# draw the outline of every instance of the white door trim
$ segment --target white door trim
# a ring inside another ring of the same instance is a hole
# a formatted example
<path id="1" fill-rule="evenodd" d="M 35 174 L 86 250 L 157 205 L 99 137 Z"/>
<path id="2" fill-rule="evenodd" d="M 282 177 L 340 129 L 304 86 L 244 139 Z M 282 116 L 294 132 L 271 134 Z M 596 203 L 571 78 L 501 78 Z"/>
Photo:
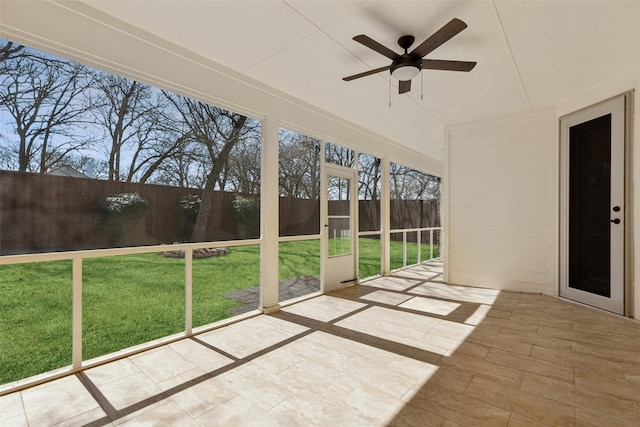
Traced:
<path id="1" fill-rule="evenodd" d="M 622 95 L 591 107 L 566 116 L 560 119 L 560 295 L 564 297 L 620 314 L 624 314 L 625 304 L 625 255 L 624 250 L 625 226 L 625 96 Z M 621 219 L 621 224 L 611 224 L 610 229 L 612 242 L 610 251 L 611 273 L 611 297 L 605 297 L 573 288 L 569 284 L 569 138 L 571 127 L 608 114 L 611 114 L 611 189 L 611 205 L 620 206 L 621 210 L 614 217 Z"/>
<path id="2" fill-rule="evenodd" d="M 357 217 L 358 213 L 357 206 L 358 195 L 357 190 L 357 171 L 354 169 L 336 165 L 330 165 L 326 164 L 324 168 L 323 175 L 323 203 L 326 207 L 323 211 L 323 228 L 322 233 L 323 239 L 322 252 L 323 263 L 325 267 L 323 278 L 323 293 L 327 292 L 354 284 L 350 279 L 357 278 L 358 274 L 358 224 Z M 327 182 L 329 176 L 333 176 L 348 179 L 350 183 L 350 223 L 351 243 L 350 254 L 331 257 L 328 256 L 329 248 L 329 241 L 328 226 L 329 222 L 328 205 Z"/>

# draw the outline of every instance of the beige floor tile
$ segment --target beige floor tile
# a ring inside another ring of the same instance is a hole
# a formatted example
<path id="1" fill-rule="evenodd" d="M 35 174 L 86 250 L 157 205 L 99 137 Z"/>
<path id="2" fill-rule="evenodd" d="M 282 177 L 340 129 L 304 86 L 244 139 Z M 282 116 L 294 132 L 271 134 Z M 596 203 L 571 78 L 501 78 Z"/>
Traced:
<path id="1" fill-rule="evenodd" d="M 196 368 L 197 366 L 185 358 L 169 346 L 165 346 L 149 352 L 146 352 L 130 357 L 130 359 L 137 367 L 157 384 L 161 383 L 181 374 Z"/>
<path id="2" fill-rule="evenodd" d="M 516 387 L 520 386 L 524 373 L 522 370 L 516 369 L 502 365 L 492 363 L 486 360 L 480 360 L 476 358 L 460 354 L 452 354 L 454 355 L 442 359 L 442 367 L 448 369 L 449 365 L 461 370 L 466 371 L 476 376 L 489 379 L 502 384 Z"/>
<path id="3" fill-rule="evenodd" d="M 541 326 L 550 327 L 559 329 L 572 330 L 574 327 L 574 321 L 570 320 L 559 319 L 555 317 L 551 316 L 543 316 L 545 315 L 533 316 L 519 311 L 515 311 L 509 319 L 509 321 L 518 323 L 527 324 L 533 324 Z"/>
<path id="4" fill-rule="evenodd" d="M 141 372 L 113 381 L 99 387 L 100 391 L 116 410 L 142 405 L 148 399 L 160 394 L 162 390 L 159 386 L 143 373 Z"/>
<path id="5" fill-rule="evenodd" d="M 307 336 L 288 345 L 285 349 L 292 354 L 290 358 L 298 358 L 305 361 L 311 361 L 328 368 L 334 368 L 340 365 L 350 358 L 354 356 L 349 340 L 322 332 L 315 332 Z"/>
<path id="6" fill-rule="evenodd" d="M 430 298 L 420 297 L 413 297 L 399 305 L 399 307 L 442 316 L 447 316 L 462 306 L 460 303 L 451 302 L 447 301 Z"/>
<path id="7" fill-rule="evenodd" d="M 15 418 L 16 421 L 20 417 L 24 417 L 26 422 L 26 418 L 24 414 L 24 409 L 22 401 L 22 396 L 20 392 L 15 392 L 0 397 L 0 426 L 4 420 L 5 421 L 11 418 Z"/>
<path id="8" fill-rule="evenodd" d="M 147 412 L 151 411 L 158 407 L 166 404 L 170 400 L 166 398 L 155 401 L 150 404 L 140 405 L 133 407 L 127 408 L 127 410 L 123 412 L 117 412 L 113 417 L 115 418 L 113 422 L 113 426 L 119 426 L 135 418 L 139 417 Z M 157 423 L 161 423 L 161 420 L 158 420 Z"/>
<path id="9" fill-rule="evenodd" d="M 529 333 L 537 333 L 539 326 L 536 324 L 532 324 L 521 322 L 512 321 L 511 319 L 504 319 L 492 317 L 486 317 L 482 323 L 482 326 L 494 326 L 502 328 L 507 331 L 515 331 Z"/>
<path id="10" fill-rule="evenodd" d="M 484 359 L 488 353 L 490 351 L 491 347 L 476 343 L 471 342 L 467 339 L 460 344 L 451 354 L 458 354 L 473 357 L 480 359 Z"/>
<path id="11" fill-rule="evenodd" d="M 572 368 L 574 367 L 595 369 L 601 371 L 605 371 L 609 374 L 614 373 L 622 378 L 623 374 L 621 362 L 611 361 L 592 355 L 574 352 L 570 350 L 561 350 L 546 348 L 538 346 L 534 346 L 530 356 L 533 359 L 543 360 L 557 365 Z"/>
<path id="12" fill-rule="evenodd" d="M 467 337 L 467 342 L 474 343 L 524 356 L 530 356 L 533 346 L 532 344 L 522 342 L 509 339 L 502 337 L 493 336 L 485 334 L 480 334 L 474 331 Z"/>
<path id="13" fill-rule="evenodd" d="M 497 349 L 491 349 L 485 360 L 489 362 L 521 370 L 525 372 L 529 372 L 573 383 L 574 379 L 573 369 L 547 362 L 517 355 Z"/>
<path id="14" fill-rule="evenodd" d="M 488 315 L 492 309 L 491 305 L 481 304 L 474 308 L 472 314 L 468 315 L 463 321 L 463 323 L 476 326 L 482 323 L 482 322 Z M 510 313 L 506 312 L 500 312 L 503 313 L 507 313 L 505 318 L 507 319 L 510 317 Z M 472 308 L 471 304 L 466 306 L 469 308 Z M 498 317 L 497 315 L 492 317 Z"/>
<path id="15" fill-rule="evenodd" d="M 498 338 L 503 338 L 514 341 L 516 341 L 547 348 L 572 350 L 572 345 L 571 341 L 538 334 L 534 332 L 517 331 L 517 330 L 507 328 L 503 328 L 498 334 Z"/>
<path id="16" fill-rule="evenodd" d="M 23 391 L 22 396 L 29 426 L 52 425 L 60 423 L 99 408 L 98 404 L 75 376 L 69 376 Z M 107 415 L 100 411 L 92 415 L 98 419 Z"/>
<path id="17" fill-rule="evenodd" d="M 631 382 L 637 383 L 640 388 L 640 364 L 634 364 L 630 363 L 620 362 L 619 365 L 623 373 L 624 379 Z"/>
<path id="18" fill-rule="evenodd" d="M 237 396 L 232 399 L 197 417 L 196 420 L 201 426 L 271 426 L 275 427 L 282 426 L 289 426 L 293 425 L 286 416 L 279 417 L 270 413 L 252 402 L 252 401 L 241 396 Z"/>
<path id="19" fill-rule="evenodd" d="M 509 422 L 508 427 L 548 427 L 548 425 L 543 423 L 537 422 L 531 419 L 517 413 L 512 413 Z"/>
<path id="20" fill-rule="evenodd" d="M 304 301 L 285 308 L 281 311 L 317 320 L 323 322 L 329 322 L 338 318 L 354 312 L 366 306 L 366 304 L 326 295 Z"/>
<path id="21" fill-rule="evenodd" d="M 360 332 L 387 340 L 427 350 L 430 350 L 428 343 L 420 342 L 421 338 L 440 323 L 440 320 L 418 314 L 399 312 L 387 308 L 377 307 L 372 307 L 368 309 L 356 314 L 337 323 L 338 326 Z"/>
<path id="22" fill-rule="evenodd" d="M 379 303 L 389 305 L 397 306 L 414 297 L 401 293 L 381 290 L 377 290 L 360 297 L 359 299 L 365 301 Z"/>
<path id="23" fill-rule="evenodd" d="M 386 277 L 381 277 L 365 283 L 366 286 L 370 287 L 374 287 L 379 289 L 383 289 L 397 291 L 405 291 L 423 283 L 424 280 L 401 277 L 388 276 Z"/>
<path id="24" fill-rule="evenodd" d="M 201 427 L 198 423 L 174 402 L 169 400 L 160 405 L 156 406 L 152 409 L 137 416 L 121 424 L 121 426 L 168 426 Z"/>
<path id="25" fill-rule="evenodd" d="M 572 342 L 571 345 L 574 352 L 579 353 L 596 356 L 602 359 L 617 362 L 624 362 L 640 364 L 640 352 L 635 351 L 631 351 L 603 346 L 590 343 L 578 342 Z"/>
<path id="26" fill-rule="evenodd" d="M 564 381 L 532 373 L 525 373 L 520 390 L 533 394 L 555 400 L 568 405 L 576 406 L 580 403 L 581 393 L 577 387 L 573 384 L 568 383 Z"/>
<path id="27" fill-rule="evenodd" d="M 301 333 L 308 331 L 306 327 L 271 316 L 262 315 L 256 317 L 205 333 L 198 336 L 199 339 L 236 357 L 240 358 L 244 358 L 263 350 L 276 345 Z"/>
<path id="28" fill-rule="evenodd" d="M 354 414 L 367 425 L 376 425 L 383 426 L 388 424 L 394 417 L 401 403 L 399 399 L 396 399 L 379 387 L 372 387 L 370 383 L 363 385 L 352 392 L 344 401 L 345 409 Z"/>
<path id="29" fill-rule="evenodd" d="M 598 412 L 608 416 L 616 418 L 622 421 L 622 423 L 636 423 L 640 424 L 640 419 L 638 416 L 634 403 L 631 399 L 625 399 L 600 392 L 587 389 L 581 389 L 580 392 L 582 396 L 578 407 L 586 408 L 594 412 Z"/>
<path id="30" fill-rule="evenodd" d="M 288 345 L 263 355 L 251 361 L 270 373 L 277 374 L 306 359 L 295 353 L 292 349 L 292 345 Z"/>
<path id="31" fill-rule="evenodd" d="M 427 412 L 431 412 L 439 416 L 464 426 L 488 426 L 495 427 L 508 425 L 510 412 L 465 395 L 464 394 L 456 393 L 444 388 L 428 384 L 412 399 L 411 404 L 415 405 Z"/>
<path id="32" fill-rule="evenodd" d="M 296 396 L 289 400 L 283 402 L 268 412 L 275 417 L 281 425 L 292 426 L 339 426 L 368 427 L 372 425 L 370 421 L 362 418 L 361 414 L 346 405 L 343 401 L 337 402 L 329 400 L 323 399 L 322 395 L 315 394 L 317 396 L 309 397 L 304 397 Z"/>
<path id="33" fill-rule="evenodd" d="M 418 406 L 412 404 L 408 404 L 403 406 L 387 424 L 390 427 L 441 427 L 445 421 L 444 418 L 433 413 L 426 411 Z"/>
<path id="34" fill-rule="evenodd" d="M 337 368 L 338 372 L 346 375 L 355 376 L 360 376 L 366 379 L 365 385 L 371 390 L 377 390 L 387 395 L 388 398 L 393 397 L 399 400 L 412 388 L 418 379 L 410 376 L 387 370 L 382 367 L 379 368 L 363 364 L 356 358 L 352 358 Z"/>
<path id="35" fill-rule="evenodd" d="M 599 346 L 603 346 L 615 348 L 616 341 L 610 334 L 596 333 L 587 331 L 571 330 L 557 328 L 545 326 L 541 326 L 538 330 L 539 334 L 572 341 L 578 343 L 594 344 Z"/>
<path id="36" fill-rule="evenodd" d="M 199 367 L 181 373 L 161 382 L 157 383 L 160 389 L 169 393 L 173 391 L 181 389 L 191 384 L 196 384 L 210 377 L 210 373 Z"/>
<path id="37" fill-rule="evenodd" d="M 93 423 L 98 424 L 102 426 L 112 426 L 113 424 L 101 408 L 96 408 L 92 410 L 84 413 L 82 413 L 77 415 L 67 420 L 55 425 L 55 427 L 73 427 L 90 425 Z M 32 423 L 31 426 L 35 426 Z"/>
<path id="38" fill-rule="evenodd" d="M 438 386 L 460 394 L 463 393 L 474 376 L 472 372 L 451 366 L 447 366 L 443 367 L 440 367 L 432 376 L 428 381 L 427 386 Z M 410 399 L 403 398 L 403 400 L 410 401 Z M 414 395 L 417 391 L 413 391 Z"/>
<path id="39" fill-rule="evenodd" d="M 514 412 L 540 423 L 551 426 L 573 426 L 575 419 L 575 409 L 573 406 L 564 404 L 554 400 L 549 399 L 528 393 L 515 388 L 505 386 L 479 377 L 475 377 L 466 389 L 465 394 L 474 398 L 496 406 L 510 412 Z"/>
<path id="40" fill-rule="evenodd" d="M 86 370 L 84 373 L 96 386 L 101 386 L 140 372 L 139 367 L 134 364 L 129 358 L 125 358 Z"/>
<path id="41" fill-rule="evenodd" d="M 595 392 L 595 391 L 607 394 L 628 400 L 634 400 L 638 399 L 638 387 L 637 383 L 621 378 L 615 376 L 603 375 L 603 373 L 596 370 L 575 368 L 575 384 L 578 388 Z"/>
<path id="42" fill-rule="evenodd" d="M 489 290 L 457 286 L 439 285 L 430 283 L 416 286 L 409 291 L 410 294 L 433 297 L 458 302 L 465 302 L 491 305 L 497 297 L 498 291 Z"/>
<path id="43" fill-rule="evenodd" d="M 238 396 L 238 393 L 227 386 L 217 378 L 212 378 L 174 394 L 171 398 L 175 402 L 191 416 L 195 418 Z"/>
<path id="44" fill-rule="evenodd" d="M 19 427 L 29 427 L 29 425 L 25 414 L 18 414 L 13 416 L 4 418 L 0 420 L 0 425 L 4 426 Z"/>
<path id="45" fill-rule="evenodd" d="M 210 349 L 199 343 L 190 339 L 184 339 L 171 344 L 168 346 L 180 354 L 184 358 L 205 370 L 210 372 L 223 367 L 233 362 L 233 360 L 215 351 Z"/>
<path id="46" fill-rule="evenodd" d="M 604 413 L 592 410 L 593 409 L 582 407 L 576 408 L 576 427 L 592 427 L 615 426 L 626 426 L 624 427 L 640 426 L 640 421 L 634 422 L 624 422 L 619 419 Z"/>
<path id="47" fill-rule="evenodd" d="M 250 362 L 231 371 L 224 373 L 216 378 L 225 386 L 251 401 L 258 406 L 267 411 L 282 402 L 290 398 L 294 395 L 293 391 L 288 388 L 285 382 L 280 379 L 278 375 L 272 373 L 255 364 Z"/>

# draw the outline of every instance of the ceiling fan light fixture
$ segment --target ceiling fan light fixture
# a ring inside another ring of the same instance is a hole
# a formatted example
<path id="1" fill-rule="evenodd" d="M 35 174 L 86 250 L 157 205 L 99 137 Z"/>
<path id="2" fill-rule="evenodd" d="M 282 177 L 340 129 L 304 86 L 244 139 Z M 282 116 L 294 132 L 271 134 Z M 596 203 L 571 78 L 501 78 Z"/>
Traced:
<path id="1" fill-rule="evenodd" d="M 417 76 L 420 73 L 421 69 L 415 65 L 411 64 L 401 64 L 391 70 L 391 75 L 396 79 L 400 81 L 405 81 L 410 80 Z"/>

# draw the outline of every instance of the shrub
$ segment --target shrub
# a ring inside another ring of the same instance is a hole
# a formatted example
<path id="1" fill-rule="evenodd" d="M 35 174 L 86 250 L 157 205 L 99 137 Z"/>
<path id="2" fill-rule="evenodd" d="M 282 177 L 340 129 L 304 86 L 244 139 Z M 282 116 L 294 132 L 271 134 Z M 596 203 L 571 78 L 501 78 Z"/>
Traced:
<path id="1" fill-rule="evenodd" d="M 180 221 L 180 229 L 182 240 L 187 241 L 191 235 L 192 232 L 195 225 L 202 202 L 198 195 L 190 195 L 180 196 L 178 204 L 178 214 Z"/>
<path id="2" fill-rule="evenodd" d="M 118 216 L 139 216 L 145 213 L 149 205 L 147 200 L 143 198 L 137 193 L 121 193 L 106 197 L 106 198 L 103 202 L 103 208 L 105 215 L 109 217 Z"/>
<path id="3" fill-rule="evenodd" d="M 245 227 L 245 235 L 248 237 L 256 237 L 259 235 L 260 215 L 260 204 L 259 199 L 240 196 L 236 196 L 233 202 L 233 208 L 236 220 Z"/>

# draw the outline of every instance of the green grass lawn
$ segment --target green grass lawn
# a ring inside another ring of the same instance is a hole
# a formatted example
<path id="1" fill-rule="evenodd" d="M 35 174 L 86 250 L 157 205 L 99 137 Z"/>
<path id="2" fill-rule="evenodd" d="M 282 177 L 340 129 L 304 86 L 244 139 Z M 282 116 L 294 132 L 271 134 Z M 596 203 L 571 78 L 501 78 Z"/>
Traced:
<path id="1" fill-rule="evenodd" d="M 185 325 L 184 260 L 167 258 L 154 254 L 142 254 L 88 259 L 83 261 L 83 359 L 89 359 L 169 335 L 184 331 Z M 0 371 L 0 385 L 71 364 L 72 274 L 71 260 L 0 266 Z M 241 304 L 223 296 L 227 293 L 256 286 L 260 283 L 259 261 L 260 250 L 258 245 L 231 248 L 231 253 L 226 256 L 193 260 L 193 327 L 200 326 L 229 317 L 228 311 Z M 304 241 L 279 243 L 279 280 L 303 276 L 319 277 L 320 263 L 319 239 Z M 380 240 L 363 238 L 359 242 L 360 261 L 359 266 L 361 278 L 380 274 Z M 402 267 L 402 242 L 391 242 L 392 268 Z M 415 263 L 417 255 L 416 244 L 408 244 L 407 264 Z M 428 245 L 423 245 L 422 258 L 428 257 Z"/>

